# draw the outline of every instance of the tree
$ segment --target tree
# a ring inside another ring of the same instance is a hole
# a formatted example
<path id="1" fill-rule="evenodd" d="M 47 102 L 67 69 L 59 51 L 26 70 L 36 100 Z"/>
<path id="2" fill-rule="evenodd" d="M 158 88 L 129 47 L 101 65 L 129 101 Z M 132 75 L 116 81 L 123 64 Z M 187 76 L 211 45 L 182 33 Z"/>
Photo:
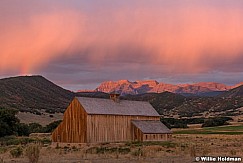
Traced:
<path id="1" fill-rule="evenodd" d="M 183 119 L 166 118 L 161 118 L 161 122 L 169 128 L 171 129 L 172 128 L 188 128 L 186 121 Z"/>
<path id="2" fill-rule="evenodd" d="M 28 125 L 23 123 L 19 123 L 18 125 L 17 123 L 17 132 L 18 136 L 29 136 L 30 132 L 29 127 Z"/>
<path id="3" fill-rule="evenodd" d="M 45 127 L 44 128 L 44 132 L 48 133 L 53 131 L 53 130 L 57 128 L 57 126 L 63 121 L 61 120 L 57 120 L 59 121 L 55 121 L 49 124 Z"/>
<path id="4" fill-rule="evenodd" d="M 30 133 L 39 133 L 43 132 L 44 128 L 43 130 L 43 126 L 38 123 L 30 123 L 29 125 L 29 129 Z"/>
<path id="5" fill-rule="evenodd" d="M 229 117 L 216 117 L 214 118 L 210 118 L 206 120 L 205 121 L 202 125 L 202 127 L 209 127 L 218 126 L 227 125 L 230 123 L 226 122 L 233 119 Z"/>
<path id="6" fill-rule="evenodd" d="M 16 134 L 19 122 L 19 119 L 14 115 L 16 115 L 18 111 L 16 110 L 10 109 L 0 108 L 0 137 L 3 137 L 4 136 Z"/>

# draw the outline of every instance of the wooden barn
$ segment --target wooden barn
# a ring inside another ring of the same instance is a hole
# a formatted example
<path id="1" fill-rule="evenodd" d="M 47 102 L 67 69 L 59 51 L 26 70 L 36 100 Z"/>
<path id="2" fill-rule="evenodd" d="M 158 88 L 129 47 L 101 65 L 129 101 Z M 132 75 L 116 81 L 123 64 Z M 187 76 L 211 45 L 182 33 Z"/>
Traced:
<path id="1" fill-rule="evenodd" d="M 84 97 L 77 97 L 73 100 L 65 111 L 63 120 L 61 124 L 56 128 L 52 134 L 52 142 L 69 143 L 88 143 L 111 142 L 134 141 L 162 141 L 167 140 L 171 138 L 171 132 L 164 124 L 160 122 L 160 116 L 152 106 L 147 102 L 137 101 L 119 100 L 118 95 L 113 94 L 115 95 L 111 95 L 111 99 L 90 98 Z"/>

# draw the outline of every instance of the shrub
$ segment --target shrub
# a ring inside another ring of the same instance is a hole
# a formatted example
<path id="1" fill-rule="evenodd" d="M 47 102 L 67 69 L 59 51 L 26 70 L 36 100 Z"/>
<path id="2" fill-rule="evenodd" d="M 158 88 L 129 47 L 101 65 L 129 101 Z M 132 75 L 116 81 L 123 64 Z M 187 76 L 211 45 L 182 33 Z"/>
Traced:
<path id="1" fill-rule="evenodd" d="M 40 146 L 36 144 L 31 144 L 33 145 L 29 145 L 26 150 L 26 155 L 28 158 L 30 163 L 37 163 L 39 159 L 40 153 Z"/>
<path id="2" fill-rule="evenodd" d="M 144 156 L 144 153 L 142 149 L 140 148 L 136 150 L 132 153 L 132 155 L 136 156 L 140 156 L 138 157 L 143 156 Z"/>
<path id="3" fill-rule="evenodd" d="M 32 138 L 26 137 L 18 137 L 20 138 L 13 136 L 8 136 L 0 138 L 0 141 L 1 145 L 5 146 L 14 145 L 27 144 L 38 140 Z"/>
<path id="4" fill-rule="evenodd" d="M 23 123 L 19 123 L 17 126 L 17 130 L 18 136 L 29 136 L 30 132 L 29 131 L 29 126 L 28 125 Z"/>
<path id="5" fill-rule="evenodd" d="M 161 118 L 161 122 L 169 128 L 188 128 L 187 123 L 184 119 L 180 119 L 168 118 Z"/>
<path id="6" fill-rule="evenodd" d="M 7 152 L 7 148 L 5 147 L 0 147 L 0 154 Z M 0 161 L 0 163 L 1 163 L 1 162 Z"/>
<path id="7" fill-rule="evenodd" d="M 15 158 L 16 158 L 20 157 L 23 153 L 23 149 L 19 146 L 20 147 L 15 148 L 10 151 L 11 156 Z"/>
<path id="8" fill-rule="evenodd" d="M 206 120 L 205 121 L 202 125 L 202 127 L 211 127 L 218 126 L 226 125 L 230 124 L 226 122 L 229 120 L 232 120 L 232 118 L 226 117 L 216 117 L 214 118 L 210 118 Z"/>
<path id="9" fill-rule="evenodd" d="M 12 109 L 8 109 L 0 108 L 0 137 L 5 137 L 3 136 L 11 135 L 15 134 L 17 129 L 17 125 L 19 124 L 19 119 L 15 116 L 17 113 L 17 111 Z"/>
<path id="10" fill-rule="evenodd" d="M 32 133 L 39 133 L 43 132 L 43 128 L 42 125 L 41 125 L 37 123 L 30 123 L 29 126 L 29 132 Z"/>
<path id="11" fill-rule="evenodd" d="M 127 154 L 131 151 L 130 148 L 129 148 L 123 147 L 125 148 L 118 148 L 118 152 L 122 154 Z"/>
<path id="12" fill-rule="evenodd" d="M 44 139 L 40 139 L 40 142 L 43 144 L 51 144 L 52 141 L 48 138 L 42 138 Z"/>
<path id="13" fill-rule="evenodd" d="M 134 147 L 139 147 L 143 145 L 143 142 L 139 141 L 134 141 L 130 142 L 126 142 L 126 144 L 124 145 Z"/>
<path id="14" fill-rule="evenodd" d="M 99 154 L 104 154 L 106 152 L 107 148 L 105 147 L 97 147 L 96 149 L 96 153 Z"/>
<path id="15" fill-rule="evenodd" d="M 57 120 L 59 121 L 55 121 L 49 124 L 45 127 L 44 127 L 43 131 L 44 129 L 44 132 L 49 133 L 49 132 L 53 132 L 62 121 L 63 120 Z"/>
<path id="16" fill-rule="evenodd" d="M 95 150 L 96 148 L 96 153 L 99 154 L 111 153 L 115 153 L 126 154 L 130 152 L 130 148 L 123 147 L 125 148 L 121 147 L 96 147 Z M 91 153 L 93 149 L 91 149 L 90 151 Z"/>

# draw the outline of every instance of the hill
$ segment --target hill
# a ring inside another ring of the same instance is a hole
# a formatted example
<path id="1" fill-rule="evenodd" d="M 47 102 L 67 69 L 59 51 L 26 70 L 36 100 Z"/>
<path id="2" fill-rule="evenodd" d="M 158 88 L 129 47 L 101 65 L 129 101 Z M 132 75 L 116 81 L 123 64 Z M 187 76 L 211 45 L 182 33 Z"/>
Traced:
<path id="1" fill-rule="evenodd" d="M 24 112 L 29 112 L 37 114 L 40 114 L 40 109 L 49 113 L 60 112 L 64 112 L 71 100 L 76 96 L 99 98 L 109 98 L 109 94 L 102 92 L 80 92 L 74 93 L 58 86 L 41 76 L 18 76 L 20 77 L 15 77 L 0 79 L 0 107 L 10 108 L 14 108 Z M 159 114 L 167 116 L 172 116 L 189 117 L 198 115 L 199 116 L 204 116 L 212 113 L 223 115 L 227 114 L 230 115 L 235 115 L 239 113 L 237 108 L 243 107 L 243 85 L 223 93 L 223 91 L 214 91 L 214 97 L 204 97 L 188 93 L 183 93 L 187 96 L 183 96 L 180 94 L 172 93 L 167 91 L 160 93 L 142 93 L 141 88 L 139 94 L 123 94 L 120 99 L 129 100 L 134 100 L 147 101 L 151 103 L 153 107 L 157 110 Z M 140 88 L 140 85 L 148 85 L 152 89 L 159 85 L 162 90 L 162 85 L 154 81 L 137 81 L 133 88 Z M 201 89 L 200 86 L 192 86 L 184 85 L 186 90 L 195 89 L 197 93 Z M 120 82 L 120 84 L 128 83 L 130 82 L 125 80 Z M 209 92 L 202 93 L 208 96 Z M 214 87 L 211 83 L 209 87 Z M 221 84 L 220 89 L 224 88 Z M 148 90 L 146 87 L 142 90 Z"/>
<path id="2" fill-rule="evenodd" d="M 75 95 L 79 97 L 84 97 L 99 98 L 104 98 L 108 99 L 110 97 L 108 93 L 100 92 L 77 92 Z"/>
<path id="3" fill-rule="evenodd" d="M 220 97 L 228 98 L 243 97 L 243 85 L 241 85 L 237 87 L 228 91 L 223 94 L 220 95 Z"/>
<path id="4" fill-rule="evenodd" d="M 0 107 L 11 108 L 15 108 L 21 111 L 33 112 L 38 114 L 38 110 L 43 109 L 50 112 L 63 112 L 66 108 L 72 99 L 76 95 L 72 92 L 64 89 L 60 87 L 48 80 L 41 76 L 20 76 L 16 77 L 12 77 L 3 79 L 0 79 Z"/>
<path id="5" fill-rule="evenodd" d="M 183 104 L 186 100 L 186 97 L 182 96 L 183 95 L 176 94 L 169 92 L 164 92 L 162 93 L 148 93 L 136 95 L 129 95 L 122 97 L 122 99 L 131 100 L 143 101 L 147 101 L 151 103 L 152 106 L 156 109 L 159 114 L 165 114 L 172 109 L 178 107 Z"/>

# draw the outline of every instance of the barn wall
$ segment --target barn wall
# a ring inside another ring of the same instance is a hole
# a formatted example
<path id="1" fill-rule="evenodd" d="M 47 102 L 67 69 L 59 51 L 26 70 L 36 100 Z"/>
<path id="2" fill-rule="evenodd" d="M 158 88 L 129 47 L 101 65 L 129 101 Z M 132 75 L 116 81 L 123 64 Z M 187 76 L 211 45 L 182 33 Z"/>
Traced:
<path id="1" fill-rule="evenodd" d="M 133 140 L 134 135 L 133 133 L 131 120 L 157 120 L 161 119 L 159 117 L 139 116 L 132 116 L 112 115 L 88 115 L 87 118 L 87 142 L 91 143 L 100 142 L 114 142 L 125 141 L 129 141 Z"/>
<path id="2" fill-rule="evenodd" d="M 132 124 L 131 128 L 132 126 L 132 136 L 133 134 L 132 139 L 134 141 L 143 141 L 143 134 L 137 127 Z"/>
<path id="3" fill-rule="evenodd" d="M 56 128 L 52 134 L 52 141 L 55 142 L 74 143 L 83 143 L 87 142 L 87 114 L 83 108 L 80 104 L 78 100 L 75 98 L 68 107 L 65 112 L 64 115 L 62 123 Z"/>
<path id="4" fill-rule="evenodd" d="M 143 134 L 143 141 L 166 141 L 171 140 L 171 134 Z"/>

